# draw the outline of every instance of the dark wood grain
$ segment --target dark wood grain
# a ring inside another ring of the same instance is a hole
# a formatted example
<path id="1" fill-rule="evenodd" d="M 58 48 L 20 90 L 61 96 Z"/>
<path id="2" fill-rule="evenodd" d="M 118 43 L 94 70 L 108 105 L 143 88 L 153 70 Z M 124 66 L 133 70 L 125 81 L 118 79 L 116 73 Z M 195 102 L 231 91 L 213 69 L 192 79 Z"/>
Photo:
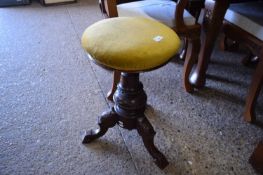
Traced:
<path id="1" fill-rule="evenodd" d="M 99 129 L 93 130 L 89 130 L 84 137 L 82 143 L 85 144 L 89 143 L 105 134 L 109 128 L 113 127 L 117 124 L 121 127 L 129 130 L 136 129 L 142 138 L 144 144 L 146 148 L 150 154 L 153 158 L 155 163 L 160 169 L 164 169 L 168 164 L 168 162 L 164 155 L 155 147 L 154 142 L 154 138 L 155 132 L 152 126 L 145 116 L 144 113 L 146 107 L 147 97 L 142 84 L 139 80 L 139 73 L 121 73 L 120 82 L 113 96 L 114 106 L 111 110 L 104 113 L 100 116 L 98 121 Z"/>

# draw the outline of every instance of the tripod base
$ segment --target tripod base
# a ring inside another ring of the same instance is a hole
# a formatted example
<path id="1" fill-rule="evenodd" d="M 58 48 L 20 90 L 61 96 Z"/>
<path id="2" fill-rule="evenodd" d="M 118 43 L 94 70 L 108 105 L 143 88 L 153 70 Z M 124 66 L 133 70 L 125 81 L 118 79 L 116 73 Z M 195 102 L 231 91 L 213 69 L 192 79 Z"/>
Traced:
<path id="1" fill-rule="evenodd" d="M 113 127 L 117 124 L 121 127 L 129 130 L 136 129 L 141 137 L 146 148 L 150 154 L 153 158 L 155 163 L 160 169 L 164 169 L 168 164 L 168 162 L 164 155 L 156 148 L 154 144 L 154 140 L 155 132 L 152 126 L 144 114 L 147 98 L 147 97 L 143 89 L 143 85 L 139 81 L 139 73 L 121 73 L 121 80 L 118 86 L 113 98 L 115 103 L 114 107 L 109 111 L 104 113 L 99 117 L 98 122 L 99 128 L 95 130 L 91 130 L 87 131 L 82 143 L 85 144 L 89 143 L 105 134 L 109 128 Z"/>

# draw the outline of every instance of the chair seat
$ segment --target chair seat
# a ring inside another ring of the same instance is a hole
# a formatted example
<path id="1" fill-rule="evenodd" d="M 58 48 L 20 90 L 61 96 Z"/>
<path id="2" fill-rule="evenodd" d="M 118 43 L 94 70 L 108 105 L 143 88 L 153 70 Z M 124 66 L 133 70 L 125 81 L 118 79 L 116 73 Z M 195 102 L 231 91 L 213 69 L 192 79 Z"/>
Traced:
<path id="1" fill-rule="evenodd" d="M 138 17 L 120 17 L 116 18 L 111 18 L 100 21 L 92 25 L 86 29 L 82 37 L 82 45 L 94 60 L 96 62 L 106 67 L 117 70 L 128 72 L 134 72 L 150 70 L 160 66 L 168 62 L 172 56 L 176 54 L 180 46 L 180 40 L 174 31 L 162 23 L 150 19 Z"/>
<path id="2" fill-rule="evenodd" d="M 149 18 L 157 20 L 163 23 L 172 28 L 175 27 L 175 17 L 176 3 L 172 1 L 168 0 L 142 0 L 144 1 L 139 1 L 121 4 L 117 6 L 118 15 L 121 17 L 125 17 L 129 16 L 132 17 L 137 16 Z M 186 25 L 194 25 L 196 20 L 195 19 L 188 11 L 184 10 L 184 16 L 183 14 L 184 21 Z"/>
<path id="3" fill-rule="evenodd" d="M 256 37 L 257 38 L 263 41 L 263 2 L 248 2 L 246 3 L 239 3 L 231 5 L 227 12 L 225 16 L 225 20 L 237 26 Z"/>

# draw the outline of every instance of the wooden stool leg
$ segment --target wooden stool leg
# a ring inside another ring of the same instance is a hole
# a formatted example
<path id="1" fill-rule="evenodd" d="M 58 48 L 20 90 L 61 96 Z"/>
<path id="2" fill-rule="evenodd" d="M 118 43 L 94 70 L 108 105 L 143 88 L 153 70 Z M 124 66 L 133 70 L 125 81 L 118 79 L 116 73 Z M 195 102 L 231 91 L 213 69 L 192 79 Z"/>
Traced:
<path id="1" fill-rule="evenodd" d="M 83 139 L 82 143 L 85 144 L 89 143 L 98 138 L 102 136 L 106 133 L 109 128 L 114 127 L 117 123 L 118 119 L 118 115 L 115 113 L 114 109 L 109 110 L 111 111 L 105 112 L 98 118 L 98 122 L 99 128 L 100 129 L 92 130 L 87 131 Z"/>
<path id="2" fill-rule="evenodd" d="M 254 121 L 255 119 L 254 113 L 256 101 L 260 91 L 262 85 L 263 77 L 263 57 L 261 57 L 258 64 L 255 72 L 252 79 L 252 83 L 251 83 L 250 87 L 246 101 L 244 116 L 245 121 L 250 122 Z"/>
<path id="3" fill-rule="evenodd" d="M 154 159 L 155 164 L 161 169 L 163 169 L 169 164 L 167 160 L 163 154 L 156 148 L 154 144 L 154 140 L 155 132 L 152 126 L 148 120 L 145 116 L 142 117 L 137 119 L 137 130 L 143 140 L 143 142 L 146 148 L 150 154 Z"/>
<path id="4" fill-rule="evenodd" d="M 117 84 L 118 84 L 120 80 L 121 72 L 116 70 L 112 73 L 114 74 L 113 77 L 113 82 L 111 90 L 107 93 L 107 99 L 111 101 L 113 101 L 113 96 L 117 88 Z"/>

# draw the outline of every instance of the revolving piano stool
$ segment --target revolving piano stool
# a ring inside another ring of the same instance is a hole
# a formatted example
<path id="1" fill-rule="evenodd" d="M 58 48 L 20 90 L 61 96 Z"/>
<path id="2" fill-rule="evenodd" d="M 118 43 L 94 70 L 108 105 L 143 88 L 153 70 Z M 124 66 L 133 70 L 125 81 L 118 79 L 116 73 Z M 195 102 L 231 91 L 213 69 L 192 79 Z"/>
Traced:
<path id="1" fill-rule="evenodd" d="M 121 71 L 121 79 L 113 98 L 114 102 L 114 107 L 100 116 L 98 121 L 99 129 L 87 131 L 83 140 L 83 144 L 89 143 L 105 134 L 109 128 L 113 127 L 117 124 L 121 127 L 129 130 L 136 129 L 142 138 L 144 144 L 149 153 L 153 157 L 156 164 L 159 168 L 164 169 L 168 164 L 168 162 L 164 155 L 154 146 L 154 138 L 155 132 L 152 126 L 145 116 L 144 113 L 146 105 L 147 97 L 142 84 L 139 80 L 139 73 L 155 69 L 165 65 L 177 52 L 180 46 L 180 41 L 176 33 L 168 27 L 154 20 L 138 17 L 119 17 L 117 18 L 104 19 L 92 25 L 86 29 L 82 37 L 82 46 L 87 52 L 89 56 L 94 62 L 103 67 L 109 69 Z"/>

